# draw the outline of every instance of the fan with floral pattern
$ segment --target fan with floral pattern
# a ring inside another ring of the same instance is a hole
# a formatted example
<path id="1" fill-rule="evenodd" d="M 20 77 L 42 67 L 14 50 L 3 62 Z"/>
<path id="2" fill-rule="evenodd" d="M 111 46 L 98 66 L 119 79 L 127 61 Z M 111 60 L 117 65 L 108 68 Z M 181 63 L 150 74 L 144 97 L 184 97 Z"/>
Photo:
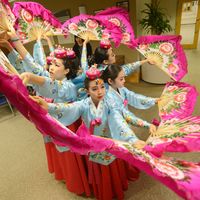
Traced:
<path id="1" fill-rule="evenodd" d="M 15 21 L 15 17 L 11 10 L 10 5 L 9 7 L 8 1 L 2 0 L 0 2 L 0 19 L 1 17 L 0 24 L 0 34 L 1 38 L 4 38 L 6 34 L 6 32 L 10 30 L 10 26 L 11 27 L 14 25 Z"/>
<path id="2" fill-rule="evenodd" d="M 97 13 L 96 16 L 97 17 L 105 21 L 108 21 L 114 24 L 119 27 L 122 33 L 122 38 L 121 42 L 131 48 L 135 48 L 136 44 L 135 41 L 135 37 L 132 25 L 131 24 L 128 12 L 124 9 L 119 7 L 111 7 Z"/>
<path id="3" fill-rule="evenodd" d="M 13 13 L 15 14 L 17 20 L 16 21 L 16 31 L 23 43 L 27 43 L 37 39 L 40 38 L 45 35 L 48 36 L 60 35 L 64 34 L 61 28 L 61 22 L 59 22 L 59 20 L 54 17 L 52 13 L 41 5 L 37 3 L 31 2 L 16 2 L 14 5 L 13 9 Z"/>
<path id="4" fill-rule="evenodd" d="M 192 115 L 197 98 L 198 94 L 194 86 L 192 86 L 186 83 L 180 82 L 169 82 L 171 83 L 167 83 L 164 89 L 159 101 L 158 100 L 159 115 L 162 121 L 174 118 L 184 118 Z"/>
<path id="5" fill-rule="evenodd" d="M 76 16 L 66 21 L 62 26 L 63 30 L 67 32 L 67 31 L 74 35 L 75 35 L 83 39 L 89 38 L 89 40 L 111 40 L 117 45 L 119 44 L 122 38 L 122 35 L 120 29 L 115 25 L 110 22 L 107 22 L 100 19 L 96 17 L 91 15 L 82 14 L 78 16 Z"/>
<path id="6" fill-rule="evenodd" d="M 148 144 L 145 148 L 146 150 L 151 152 L 157 155 L 162 155 L 163 152 L 189 152 L 200 151 L 200 116 L 196 116 L 194 117 L 190 116 L 182 119 L 174 118 L 161 122 L 156 132 L 148 138 L 147 143 Z"/>
<path id="7" fill-rule="evenodd" d="M 154 35 L 150 35 L 152 36 L 144 36 L 140 37 L 136 40 L 138 45 L 137 49 L 141 54 L 147 58 L 150 58 L 155 64 L 157 66 L 171 77 L 173 80 L 178 81 L 187 73 L 187 60 L 185 54 L 181 45 L 180 44 L 181 36 L 176 36 L 164 35 L 160 36 Z"/>

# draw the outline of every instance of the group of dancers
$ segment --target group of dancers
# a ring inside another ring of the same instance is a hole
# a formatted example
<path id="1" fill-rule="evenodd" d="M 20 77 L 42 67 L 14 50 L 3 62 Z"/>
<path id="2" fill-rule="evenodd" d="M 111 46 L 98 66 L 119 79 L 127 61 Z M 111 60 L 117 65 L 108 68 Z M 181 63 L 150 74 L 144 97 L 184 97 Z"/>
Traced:
<path id="1" fill-rule="evenodd" d="M 142 65 L 147 62 L 154 64 L 150 58 L 120 66 L 116 64 L 116 56 L 109 40 L 102 40 L 92 55 L 89 45 L 89 37 L 82 41 L 82 46 L 79 50 L 79 53 L 75 53 L 72 49 L 61 47 L 59 44 L 54 47 L 51 43 L 51 39 L 44 35 L 39 36 L 33 48 L 33 57 L 27 50 L 19 38 L 14 28 L 12 26 L 5 37 L 0 38 L 0 47 L 9 50 L 7 56 L 10 62 L 18 72 L 23 83 L 27 86 L 31 86 L 35 92 L 31 98 L 50 114 L 54 118 L 74 132 L 85 137 L 84 132 L 78 131 L 83 124 L 88 128 L 90 135 L 95 135 L 100 137 L 109 138 L 130 143 L 135 148 L 143 148 L 146 143 L 138 138 L 133 130 L 133 126 L 143 127 L 147 128 L 152 136 L 156 131 L 156 126 L 134 115 L 128 108 L 129 105 L 142 110 L 150 108 L 159 102 L 159 98 L 154 98 L 135 93 L 124 86 L 125 82 L 125 77 L 130 75 Z M 54 144 L 50 136 L 44 136 L 44 140 L 48 164 L 48 169 L 50 173 L 55 173 L 56 180 L 65 180 L 66 186 L 68 190 L 79 195 L 94 196 L 98 199 L 103 200 L 107 200 L 115 198 L 120 199 L 124 199 L 124 191 L 128 189 L 128 182 L 137 180 L 139 175 L 139 170 L 126 162 L 105 151 L 99 153 L 91 152 L 87 155 L 82 155 L 72 152 L 69 147 L 65 147 Z M 49 46 L 49 55 L 46 56 L 41 42 L 44 38 Z"/>

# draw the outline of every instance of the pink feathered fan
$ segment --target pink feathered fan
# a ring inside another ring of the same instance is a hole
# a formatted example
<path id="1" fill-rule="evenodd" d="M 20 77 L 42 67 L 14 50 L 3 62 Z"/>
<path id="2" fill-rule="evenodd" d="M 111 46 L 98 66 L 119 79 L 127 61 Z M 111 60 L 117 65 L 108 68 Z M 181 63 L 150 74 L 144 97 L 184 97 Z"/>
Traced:
<path id="1" fill-rule="evenodd" d="M 154 136 L 150 136 L 147 142 L 148 145 L 144 148 L 148 151 L 152 152 L 157 155 L 162 155 L 163 152 L 189 152 L 200 151 L 200 116 L 196 116 L 194 117 L 190 116 L 182 119 L 178 119 L 176 118 L 165 121 L 160 124 Z"/>
<path id="2" fill-rule="evenodd" d="M 0 3 L 0 20 L 1 18 L 0 23 L 0 34 L 1 38 L 5 38 L 6 36 L 6 32 L 10 30 L 10 26 L 11 27 L 14 25 L 15 21 L 15 17 L 11 10 L 10 6 L 9 5 L 8 1 L 4 0 L 1 0 Z"/>
<path id="3" fill-rule="evenodd" d="M 96 16 L 97 17 L 105 21 L 108 21 L 114 24 L 119 27 L 122 33 L 122 38 L 121 42 L 131 48 L 134 48 L 136 45 L 135 40 L 134 36 L 135 37 L 132 25 L 131 24 L 128 12 L 125 9 L 117 7 L 112 7 L 97 13 Z"/>
<path id="4" fill-rule="evenodd" d="M 87 37 L 91 40 L 111 40 L 116 44 L 114 45 L 118 46 L 122 38 L 121 29 L 120 31 L 119 27 L 110 22 L 102 20 L 97 17 L 90 15 L 82 14 L 78 16 L 76 16 L 68 20 L 63 24 L 62 29 L 71 33 L 83 39 L 86 39 Z"/>
<path id="5" fill-rule="evenodd" d="M 16 2 L 14 5 L 13 9 L 13 13 L 14 13 L 17 19 L 15 28 L 16 28 L 18 34 L 20 39 L 25 43 L 27 43 L 42 37 L 44 35 L 49 36 L 58 35 L 62 35 L 63 33 L 61 28 L 61 24 L 58 19 L 55 18 L 51 12 L 38 3 L 30 2 Z"/>
<path id="6" fill-rule="evenodd" d="M 169 119 L 176 118 L 178 119 L 187 117 L 192 115 L 197 98 L 198 94 L 195 88 L 195 87 L 192 86 L 186 83 L 178 82 L 169 82 L 171 83 L 167 83 L 160 98 L 160 101 L 158 101 L 159 115 L 162 121 L 168 120 Z"/>
<path id="7" fill-rule="evenodd" d="M 187 72 L 187 62 L 185 54 L 181 45 L 180 46 L 181 36 L 165 35 L 153 35 L 151 36 L 144 36 L 140 37 L 136 40 L 138 45 L 137 50 L 143 55 L 147 58 L 150 58 L 155 64 L 157 66 L 162 70 L 168 74 L 173 80 L 178 81 L 183 78 L 183 77 Z"/>

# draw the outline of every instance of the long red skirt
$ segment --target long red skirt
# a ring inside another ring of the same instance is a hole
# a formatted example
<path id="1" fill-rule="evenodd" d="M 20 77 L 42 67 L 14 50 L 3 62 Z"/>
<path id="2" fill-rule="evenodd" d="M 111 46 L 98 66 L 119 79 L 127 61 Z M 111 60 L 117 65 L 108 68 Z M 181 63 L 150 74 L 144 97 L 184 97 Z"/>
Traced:
<path id="1" fill-rule="evenodd" d="M 138 179 L 139 177 L 139 170 L 136 168 L 132 167 L 127 163 L 123 160 L 119 159 L 114 160 L 111 164 L 107 165 L 102 165 L 88 160 L 88 156 L 87 158 L 86 156 L 89 173 L 89 182 L 92 186 L 92 189 L 97 200 L 111 200 L 114 198 L 120 200 L 124 199 L 124 193 L 128 188 L 128 182 L 129 180 L 134 181 Z"/>
<path id="2" fill-rule="evenodd" d="M 88 178 L 88 171 L 85 159 L 85 156 L 82 156 L 78 154 L 70 152 L 71 151 L 60 152 L 56 149 L 55 145 L 51 142 L 47 143 L 45 143 L 46 154 L 47 158 L 48 168 L 49 172 L 55 174 L 55 179 L 58 180 L 64 180 L 66 184 L 66 187 L 69 191 L 79 195 L 84 194 L 87 196 L 91 196 L 92 192 L 89 185 Z M 72 125 L 68 126 L 69 129 L 75 132 L 80 125 L 81 124 L 81 120 L 79 120 L 72 124 Z"/>

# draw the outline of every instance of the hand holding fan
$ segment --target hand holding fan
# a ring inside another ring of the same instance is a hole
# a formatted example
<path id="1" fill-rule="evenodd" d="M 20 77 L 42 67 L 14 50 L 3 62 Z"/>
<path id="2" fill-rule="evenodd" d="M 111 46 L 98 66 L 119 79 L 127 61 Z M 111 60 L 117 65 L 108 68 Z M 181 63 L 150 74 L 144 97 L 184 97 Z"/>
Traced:
<path id="1" fill-rule="evenodd" d="M 195 88 L 195 87 L 192 86 L 186 83 L 178 82 L 169 82 L 171 83 L 167 83 L 164 89 L 159 101 L 158 100 L 159 115 L 162 120 L 162 121 L 174 118 L 184 118 L 192 115 L 198 94 Z"/>
<path id="2" fill-rule="evenodd" d="M 3 52 L 0 50 L 0 67 L 1 67 L 7 72 L 11 73 L 12 74 L 19 75 L 19 73 L 17 71 L 11 64 Z"/>
<path id="3" fill-rule="evenodd" d="M 154 62 L 153 63 L 170 76 L 173 80 L 178 81 L 187 73 L 187 62 L 185 54 L 180 44 L 181 36 L 156 36 L 151 35 L 153 36 L 144 36 L 140 37 L 136 40 L 138 45 L 137 50 L 143 55 L 150 60 Z"/>
<path id="4" fill-rule="evenodd" d="M 6 37 L 3 35 L 8 31 L 9 31 L 12 26 L 13 26 L 15 21 L 15 17 L 11 10 L 7 1 L 0 1 L 0 19 L 1 17 L 0 24 L 0 37 L 2 38 Z"/>
<path id="5" fill-rule="evenodd" d="M 194 117 L 190 116 L 182 119 L 178 119 L 176 118 L 165 121 L 160 124 L 154 136 L 150 136 L 147 141 L 148 145 L 144 148 L 148 151 L 153 153 L 157 155 L 161 155 L 164 152 L 189 152 L 200 151 L 200 117 L 198 116 Z"/>
<path id="6" fill-rule="evenodd" d="M 61 24 L 53 15 L 50 11 L 46 9 L 41 5 L 37 3 L 29 2 L 28 3 L 24 2 L 18 2 L 16 3 L 15 3 L 13 8 L 13 12 L 16 16 L 17 19 L 16 24 L 16 29 L 20 39 L 25 43 L 30 42 L 34 40 L 40 39 L 41 37 L 46 36 L 60 35 L 64 34 L 61 28 Z"/>

